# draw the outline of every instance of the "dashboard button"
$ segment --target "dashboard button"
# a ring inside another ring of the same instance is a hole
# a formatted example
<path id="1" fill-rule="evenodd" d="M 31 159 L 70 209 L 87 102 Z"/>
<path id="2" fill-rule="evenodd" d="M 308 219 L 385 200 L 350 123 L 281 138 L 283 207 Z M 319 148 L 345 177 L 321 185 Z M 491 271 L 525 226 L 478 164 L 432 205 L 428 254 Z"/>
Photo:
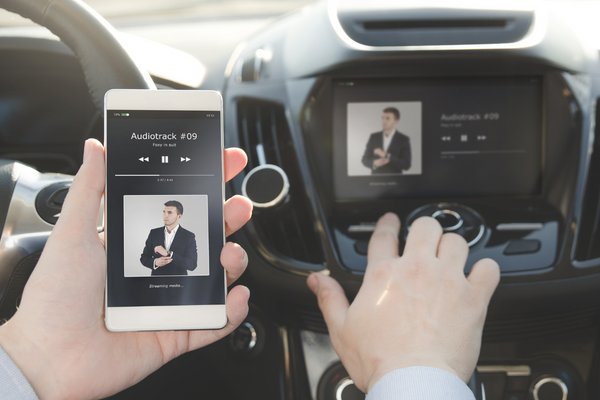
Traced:
<path id="1" fill-rule="evenodd" d="M 369 223 L 356 225 L 352 225 L 348 227 L 348 232 L 351 233 L 371 233 L 373 232 L 375 228 L 376 222 L 372 222 L 374 223 Z"/>
<path id="2" fill-rule="evenodd" d="M 541 247 L 541 242 L 538 240 L 511 240 L 508 244 L 504 251 L 504 255 L 516 255 L 523 254 L 534 253 L 539 251 Z"/>
<path id="3" fill-rule="evenodd" d="M 367 255 L 368 249 L 368 243 L 370 242 L 363 240 L 359 240 L 355 242 L 354 247 L 356 251 L 356 252 L 362 255 Z"/>

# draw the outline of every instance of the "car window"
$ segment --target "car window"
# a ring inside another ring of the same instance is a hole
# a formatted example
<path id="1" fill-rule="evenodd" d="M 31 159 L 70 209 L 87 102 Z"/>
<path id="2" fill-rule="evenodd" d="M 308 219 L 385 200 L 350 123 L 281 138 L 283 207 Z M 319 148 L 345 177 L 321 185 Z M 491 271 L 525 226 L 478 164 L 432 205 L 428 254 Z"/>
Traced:
<path id="1" fill-rule="evenodd" d="M 133 23 L 148 22 L 177 19 L 208 19 L 231 18 L 270 17 L 283 14 L 313 2 L 316 0 L 167 0 L 88 0 L 84 1 L 114 25 L 127 25 Z M 0 9 L 0 26 L 22 26 L 31 25 L 32 22 L 12 13 Z"/>

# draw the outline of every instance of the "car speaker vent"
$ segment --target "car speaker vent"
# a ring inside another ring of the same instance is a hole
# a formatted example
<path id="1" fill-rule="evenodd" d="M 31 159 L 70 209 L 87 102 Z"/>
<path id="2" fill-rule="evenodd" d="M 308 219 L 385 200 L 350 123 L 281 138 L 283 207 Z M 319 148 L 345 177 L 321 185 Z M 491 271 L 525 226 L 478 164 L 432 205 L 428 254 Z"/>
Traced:
<path id="1" fill-rule="evenodd" d="M 271 209 L 256 209 L 252 219 L 253 225 L 256 230 L 257 238 L 268 252 L 280 258 L 287 258 L 305 263 L 304 268 L 319 270 L 323 268 L 324 252 L 314 222 L 315 220 L 308 202 L 304 184 L 302 180 L 291 134 L 283 106 L 277 103 L 253 99 L 240 99 L 237 104 L 238 129 L 241 144 L 248 154 L 248 163 L 245 171 L 247 175 L 255 167 L 269 164 L 277 166 L 284 170 L 289 180 L 289 195 L 283 203 Z"/>
<path id="2" fill-rule="evenodd" d="M 600 108 L 596 107 L 595 139 L 589 167 L 583 204 L 581 215 L 579 219 L 579 231 L 578 233 L 575 254 L 575 260 L 580 261 L 585 261 L 593 259 L 600 258 Z"/>
<path id="3" fill-rule="evenodd" d="M 391 20 L 369 21 L 362 22 L 365 30 L 385 30 L 408 29 L 435 29 L 468 28 L 503 28 L 513 21 L 506 19 L 461 19 L 457 20 Z"/>

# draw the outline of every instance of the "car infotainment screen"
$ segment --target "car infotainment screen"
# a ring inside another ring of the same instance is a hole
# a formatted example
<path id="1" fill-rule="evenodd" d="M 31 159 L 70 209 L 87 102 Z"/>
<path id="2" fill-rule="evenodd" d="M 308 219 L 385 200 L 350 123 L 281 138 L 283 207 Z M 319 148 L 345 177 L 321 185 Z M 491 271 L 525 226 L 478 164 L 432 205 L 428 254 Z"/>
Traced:
<path id="1" fill-rule="evenodd" d="M 449 196 L 535 195 L 541 193 L 542 149 L 542 79 L 537 77 L 519 77 L 515 78 L 481 78 L 378 80 L 337 80 L 333 82 L 333 164 L 335 197 L 339 200 L 410 197 Z"/>

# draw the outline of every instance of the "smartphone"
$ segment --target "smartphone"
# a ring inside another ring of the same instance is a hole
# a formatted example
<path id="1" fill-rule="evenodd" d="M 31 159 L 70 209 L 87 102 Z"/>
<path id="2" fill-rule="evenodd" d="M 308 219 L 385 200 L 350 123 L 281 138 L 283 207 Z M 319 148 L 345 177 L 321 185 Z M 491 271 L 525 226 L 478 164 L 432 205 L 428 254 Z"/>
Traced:
<path id="1" fill-rule="evenodd" d="M 105 243 L 107 262 L 105 324 L 110 331 L 145 331 L 219 329 L 225 326 L 227 320 L 225 307 L 226 275 L 219 256 L 225 241 L 223 208 L 224 198 L 222 97 L 217 91 L 135 90 L 111 90 L 105 94 L 105 158 L 106 164 L 105 209 Z"/>

